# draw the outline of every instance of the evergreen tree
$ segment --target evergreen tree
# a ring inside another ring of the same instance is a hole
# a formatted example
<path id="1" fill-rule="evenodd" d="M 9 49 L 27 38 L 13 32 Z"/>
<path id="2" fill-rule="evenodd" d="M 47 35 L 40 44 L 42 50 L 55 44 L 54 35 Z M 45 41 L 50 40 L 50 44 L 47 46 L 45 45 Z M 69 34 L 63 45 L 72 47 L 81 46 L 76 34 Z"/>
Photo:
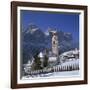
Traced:
<path id="1" fill-rule="evenodd" d="M 45 67 L 49 66 L 48 65 L 48 58 L 45 54 L 43 65 Z"/>
<path id="2" fill-rule="evenodd" d="M 40 58 L 38 57 L 38 53 L 33 57 L 35 58 L 33 66 L 33 70 L 37 70 L 42 69 L 41 64 Z"/>

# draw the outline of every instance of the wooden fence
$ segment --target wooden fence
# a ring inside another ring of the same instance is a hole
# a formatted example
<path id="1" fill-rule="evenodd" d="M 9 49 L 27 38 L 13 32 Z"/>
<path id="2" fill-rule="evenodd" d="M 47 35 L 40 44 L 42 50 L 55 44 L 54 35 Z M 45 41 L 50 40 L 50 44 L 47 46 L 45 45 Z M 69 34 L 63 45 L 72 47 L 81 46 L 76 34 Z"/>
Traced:
<path id="1" fill-rule="evenodd" d="M 64 66 L 66 65 L 53 66 L 52 68 L 47 68 L 39 70 L 31 71 L 29 70 L 28 74 L 27 72 L 24 72 L 25 75 L 37 75 L 50 73 L 57 72 L 70 71 L 79 70 L 79 64 L 72 64 L 68 65 Z"/>

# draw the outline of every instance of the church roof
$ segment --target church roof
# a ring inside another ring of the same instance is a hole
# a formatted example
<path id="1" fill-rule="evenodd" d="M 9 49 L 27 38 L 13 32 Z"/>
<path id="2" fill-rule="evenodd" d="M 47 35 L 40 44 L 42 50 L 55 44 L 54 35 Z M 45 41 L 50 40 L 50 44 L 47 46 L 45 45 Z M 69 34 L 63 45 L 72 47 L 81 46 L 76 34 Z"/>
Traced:
<path id="1" fill-rule="evenodd" d="M 38 56 L 41 58 L 45 57 L 44 56 L 43 52 L 40 52 Z"/>

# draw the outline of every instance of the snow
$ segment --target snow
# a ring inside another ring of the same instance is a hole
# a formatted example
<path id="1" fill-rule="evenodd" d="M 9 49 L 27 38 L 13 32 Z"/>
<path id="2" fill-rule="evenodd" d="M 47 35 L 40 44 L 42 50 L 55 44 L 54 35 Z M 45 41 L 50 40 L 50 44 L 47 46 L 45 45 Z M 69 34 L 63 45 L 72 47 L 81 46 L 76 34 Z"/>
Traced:
<path id="1" fill-rule="evenodd" d="M 75 50 L 71 50 L 63 53 L 59 56 L 63 56 L 68 55 L 68 56 L 72 54 L 78 54 L 79 52 L 80 51 L 75 48 Z"/>
<path id="2" fill-rule="evenodd" d="M 57 61 L 57 57 L 49 57 L 49 62 L 53 62 Z"/>
<path id="3" fill-rule="evenodd" d="M 45 33 L 46 36 L 49 36 L 49 32 L 47 30 Z"/>
<path id="4" fill-rule="evenodd" d="M 52 33 L 57 33 L 57 31 L 53 30 L 49 31 Z"/>
<path id="5" fill-rule="evenodd" d="M 44 56 L 42 52 L 40 52 L 38 56 L 41 58 L 45 57 Z"/>
<path id="6" fill-rule="evenodd" d="M 33 28 L 31 31 L 31 33 L 32 35 L 35 31 L 39 29 L 40 28 Z"/>
<path id="7" fill-rule="evenodd" d="M 68 77 L 79 77 L 80 75 L 80 71 L 78 70 L 74 71 L 69 71 L 59 72 L 55 72 L 46 74 L 36 75 L 38 76 L 33 76 L 27 75 L 29 76 L 24 76 L 23 75 L 22 80 L 35 79 L 40 79 L 45 78 L 43 79 L 50 78 L 57 78 L 57 77 L 61 78 L 65 77 L 63 78 Z"/>
<path id="8" fill-rule="evenodd" d="M 22 76 L 24 77 L 21 78 L 25 80 L 30 79 L 35 79 L 40 78 L 38 79 L 45 78 L 51 78 L 60 77 L 58 78 L 63 77 L 73 77 L 71 76 L 76 77 L 80 76 L 80 70 L 75 70 L 73 71 L 65 71 L 55 72 L 43 74 L 33 75 Z M 75 65 L 79 65 L 79 59 L 72 61 L 70 61 L 57 65 L 57 67 L 60 66 L 64 66 L 73 65 L 77 64 Z"/>
<path id="9" fill-rule="evenodd" d="M 76 65 L 75 64 L 78 65 L 79 65 L 79 59 L 75 60 L 77 59 L 73 59 L 72 61 L 68 61 L 64 63 L 61 64 L 61 66 L 74 65 L 72 64 Z"/>
<path id="10" fill-rule="evenodd" d="M 70 50 L 70 51 L 68 51 L 61 54 L 59 57 L 60 60 L 60 62 L 63 62 L 64 61 L 64 62 L 67 62 L 67 61 L 72 61 L 72 63 L 75 63 L 76 62 L 75 60 L 76 60 L 76 56 L 79 58 L 79 50 L 76 48 L 75 50 Z M 79 60 L 77 60 L 77 63 Z M 75 56 L 75 55 L 77 55 Z"/>
<path id="11" fill-rule="evenodd" d="M 27 80 L 27 79 L 36 79 L 38 78 L 41 79 L 41 78 L 54 78 L 54 77 L 59 77 L 60 78 L 60 77 L 72 77 L 73 76 L 73 77 L 77 77 L 80 76 L 80 70 L 73 70 L 73 71 L 59 71 L 57 72 L 57 71 L 54 71 L 54 72 L 44 73 L 44 74 L 42 73 L 41 74 L 37 74 L 37 75 L 27 75 L 27 76 L 23 76 L 22 79 Z M 66 59 L 65 62 L 61 62 L 61 63 L 59 63 L 58 65 L 52 67 L 58 68 L 58 67 L 63 67 L 64 66 L 66 67 L 66 66 L 75 66 L 76 67 L 76 66 L 79 66 L 79 61 L 81 61 L 79 59 L 71 58 L 70 59 Z M 75 50 L 71 50 L 71 51 L 65 52 L 64 53 L 60 55 L 60 58 L 59 59 L 60 59 L 60 61 L 63 61 L 63 58 L 61 58 L 61 57 L 63 57 L 64 55 L 72 55 L 70 53 L 74 52 Z M 43 56 L 42 53 L 39 54 L 42 57 Z M 70 59 L 72 59 L 70 60 Z"/>

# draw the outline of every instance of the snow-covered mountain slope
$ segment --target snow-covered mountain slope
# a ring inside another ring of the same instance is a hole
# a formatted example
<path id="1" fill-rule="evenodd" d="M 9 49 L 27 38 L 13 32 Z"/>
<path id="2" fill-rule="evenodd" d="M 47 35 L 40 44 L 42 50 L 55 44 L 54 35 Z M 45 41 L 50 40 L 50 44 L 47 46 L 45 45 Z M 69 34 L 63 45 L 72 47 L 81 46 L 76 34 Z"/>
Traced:
<path id="1" fill-rule="evenodd" d="M 78 54 L 79 52 L 79 50 L 75 49 L 76 50 L 71 50 L 63 53 L 59 56 L 62 56 L 74 54 Z"/>
<path id="2" fill-rule="evenodd" d="M 59 56 L 60 62 L 62 62 L 65 61 L 63 62 L 72 61 L 72 62 L 75 61 L 77 59 L 79 59 L 79 50 L 75 49 L 76 50 L 71 50 L 63 53 Z M 78 58 L 74 57 L 77 56 L 78 56 Z"/>
<path id="3" fill-rule="evenodd" d="M 61 64 L 57 65 L 58 66 L 62 67 L 63 66 L 67 67 L 68 66 L 72 66 L 72 67 L 76 66 L 74 67 L 78 66 L 79 68 L 79 59 L 75 60 L 77 59 L 74 59 L 71 61 L 62 62 Z"/>

